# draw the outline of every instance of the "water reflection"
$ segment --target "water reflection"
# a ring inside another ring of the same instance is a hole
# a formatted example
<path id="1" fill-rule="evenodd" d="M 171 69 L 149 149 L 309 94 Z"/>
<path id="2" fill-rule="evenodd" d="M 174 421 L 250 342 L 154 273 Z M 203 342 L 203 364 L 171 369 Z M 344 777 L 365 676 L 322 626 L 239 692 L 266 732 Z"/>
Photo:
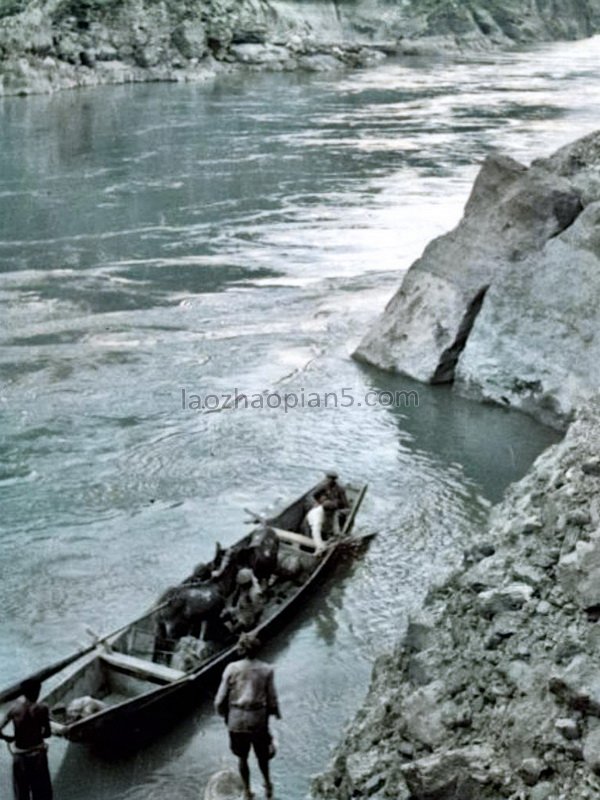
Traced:
<path id="1" fill-rule="evenodd" d="M 365 542 L 364 546 L 353 548 L 351 552 L 342 553 L 339 558 L 334 573 L 325 586 L 320 589 L 317 595 L 305 612 L 314 623 L 316 636 L 328 647 L 333 647 L 336 643 L 336 636 L 339 626 L 338 611 L 342 608 L 346 591 L 351 591 L 351 582 L 353 574 L 358 567 L 358 560 L 363 556 L 370 542 Z M 356 533 L 360 536 L 360 527 Z"/>
<path id="2" fill-rule="evenodd" d="M 418 398 L 418 408 L 394 407 L 387 409 L 398 425 L 400 441 L 413 452 L 427 454 L 428 459 L 433 459 L 445 470 L 462 470 L 466 478 L 480 485 L 483 492 L 493 503 L 499 501 L 506 485 L 520 478 L 541 450 L 560 440 L 560 434 L 542 426 L 532 427 L 528 419 L 502 408 L 460 398 L 452 390 L 451 386 L 425 386 L 410 379 L 381 371 L 363 364 L 360 367 L 374 391 L 388 393 L 394 398 L 399 391 L 407 394 L 409 403 L 414 392 Z M 507 415 L 510 415 L 511 437 L 506 439 Z"/>

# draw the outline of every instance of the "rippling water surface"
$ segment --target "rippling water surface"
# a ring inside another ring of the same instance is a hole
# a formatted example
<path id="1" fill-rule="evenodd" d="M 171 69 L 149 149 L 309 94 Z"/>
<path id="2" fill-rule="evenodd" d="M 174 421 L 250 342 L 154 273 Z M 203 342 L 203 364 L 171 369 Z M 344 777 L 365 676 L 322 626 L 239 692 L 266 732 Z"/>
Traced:
<path id="1" fill-rule="evenodd" d="M 1 683 L 73 650 L 85 638 L 84 625 L 107 632 L 148 606 L 159 592 L 212 552 L 215 538 L 230 544 L 244 528 L 243 506 L 263 510 L 297 494 L 334 463 L 344 476 L 371 483 L 358 527 L 379 533 L 365 557 L 340 569 L 266 654 L 276 662 L 284 719 L 278 727 L 280 754 L 274 768 L 281 799 L 300 800 L 366 691 L 373 658 L 392 644 L 429 584 L 458 560 L 463 543 L 482 526 L 487 508 L 556 435 L 525 418 L 458 399 L 445 388 L 427 388 L 359 366 L 348 355 L 428 240 L 456 224 L 481 159 L 499 148 L 527 162 L 593 129 L 600 93 L 597 39 L 465 62 L 410 59 L 359 72 L 328 75 L 255 75 L 231 77 L 203 86 L 145 85 L 0 101 L 1 498 Z M 227 759 L 225 731 L 205 703 L 165 737 L 132 756 L 109 760 L 54 741 L 50 755 L 58 796 L 66 799 L 198 797 L 206 776 Z M 339 408 L 246 409 L 203 412 L 182 407 L 182 396 L 233 393 L 336 394 Z M 366 406 L 368 390 L 418 391 L 419 407 Z M 2 790 L 8 792 L 8 765 L 3 757 Z"/>

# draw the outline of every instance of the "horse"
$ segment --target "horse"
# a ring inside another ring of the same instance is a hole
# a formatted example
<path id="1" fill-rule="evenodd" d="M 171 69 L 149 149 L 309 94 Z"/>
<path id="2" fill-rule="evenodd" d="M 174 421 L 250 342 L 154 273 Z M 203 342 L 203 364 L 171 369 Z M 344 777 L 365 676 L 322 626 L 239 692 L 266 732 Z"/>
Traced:
<path id="1" fill-rule="evenodd" d="M 278 562 L 279 540 L 274 530 L 266 525 L 252 532 L 249 538 L 235 545 L 226 553 L 225 558 L 234 560 L 238 568 L 250 568 L 264 590 L 271 576 L 275 574 Z"/>
<path id="2" fill-rule="evenodd" d="M 234 589 L 237 567 L 234 560 L 226 559 L 227 552 L 217 542 L 215 558 L 211 564 L 199 564 L 192 574 L 179 585 L 168 589 L 159 600 L 159 604 L 163 606 L 157 615 L 153 660 L 160 663 L 168 663 L 176 641 L 185 636 L 192 636 L 210 641 L 219 641 L 227 638 L 230 632 L 221 620 L 226 600 Z"/>
<path id="3" fill-rule="evenodd" d="M 222 641 L 230 636 L 230 630 L 222 619 L 228 598 L 232 596 L 236 586 L 236 578 L 241 569 L 249 567 L 264 590 L 277 567 L 279 541 L 274 530 L 268 527 L 264 527 L 254 532 L 249 538 L 225 550 L 217 542 L 215 556 L 211 564 L 199 564 L 183 583 L 166 591 L 159 602 L 168 604 L 159 612 L 155 638 L 154 659 L 168 663 L 175 641 L 185 636 L 192 636 L 209 641 Z"/>
<path id="4" fill-rule="evenodd" d="M 267 526 L 255 532 L 252 536 L 250 546 L 249 561 L 249 565 L 261 585 L 267 585 L 270 579 L 276 572 L 278 563 L 279 545 L 279 540 L 273 528 Z"/>

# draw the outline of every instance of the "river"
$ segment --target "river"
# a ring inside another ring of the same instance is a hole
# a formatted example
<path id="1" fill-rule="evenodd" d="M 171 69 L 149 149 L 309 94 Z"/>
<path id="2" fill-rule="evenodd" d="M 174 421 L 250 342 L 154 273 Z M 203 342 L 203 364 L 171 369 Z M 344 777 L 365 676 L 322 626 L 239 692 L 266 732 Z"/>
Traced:
<path id="1" fill-rule="evenodd" d="M 425 244 L 457 223 L 481 159 L 498 149 L 527 162 L 595 128 L 600 97 L 599 38 L 582 42 L 545 45 L 531 51 L 458 60 L 410 58 L 351 73 L 231 75 L 204 85 L 136 85 L 0 100 L 0 371 L 2 535 L 0 539 L 1 673 L 4 685 L 87 642 L 85 627 L 107 633 L 147 607 L 162 590 L 212 554 L 215 539 L 231 544 L 245 529 L 243 508 L 278 508 L 335 465 L 344 478 L 370 482 L 358 528 L 379 533 L 364 556 L 341 568 L 265 655 L 275 663 L 284 718 L 276 728 L 281 750 L 273 768 L 279 798 L 300 800 L 365 694 L 374 657 L 391 646 L 429 586 L 460 560 L 462 549 L 483 524 L 487 509 L 557 435 L 522 416 L 456 398 L 446 387 L 429 388 L 356 364 L 349 355 Z M 229 759 L 224 728 L 205 701 L 172 731 L 136 753 L 108 758 L 53 740 L 50 761 L 60 800 L 197 799 L 208 775 Z M 223 408 L 222 396 L 237 392 L 263 402 L 264 408 Z M 388 401 L 397 392 L 418 392 L 418 405 L 398 403 Z M 8 756 L 2 752 L 0 792 L 9 795 Z M 210 409 L 190 408 L 192 398 L 202 397 Z"/>

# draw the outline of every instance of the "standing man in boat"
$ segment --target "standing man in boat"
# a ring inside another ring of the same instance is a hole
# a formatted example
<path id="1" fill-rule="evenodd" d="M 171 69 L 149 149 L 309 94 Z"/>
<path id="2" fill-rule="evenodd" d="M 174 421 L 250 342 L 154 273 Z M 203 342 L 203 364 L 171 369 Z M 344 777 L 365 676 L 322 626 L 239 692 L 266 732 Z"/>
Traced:
<path id="1" fill-rule="evenodd" d="M 241 658 L 225 668 L 215 701 L 215 710 L 224 717 L 229 730 L 230 748 L 239 761 L 239 771 L 243 783 L 245 800 L 251 800 L 254 796 L 250 788 L 250 774 L 248 760 L 251 746 L 254 750 L 264 781 L 266 798 L 273 798 L 273 789 L 270 778 L 269 761 L 274 754 L 274 747 L 268 724 L 270 715 L 280 718 L 277 696 L 274 683 L 274 671 L 272 666 L 255 658 L 262 644 L 254 633 L 244 633 L 239 638 L 237 650 Z"/>
<path id="2" fill-rule="evenodd" d="M 324 481 L 320 483 L 308 498 L 309 509 L 305 519 L 308 527 L 317 547 L 317 551 L 322 550 L 324 546 L 323 537 L 323 528 L 326 526 L 330 527 L 333 534 L 338 536 L 341 531 L 349 504 L 346 493 L 343 487 L 338 481 L 338 474 L 333 470 L 328 470 Z"/>
<path id="3" fill-rule="evenodd" d="M 0 724 L 0 738 L 12 744 L 11 750 L 13 757 L 13 784 L 15 800 L 52 800 L 53 795 L 47 759 L 47 747 L 44 740 L 51 735 L 48 706 L 37 702 L 42 684 L 37 679 L 27 679 L 21 685 L 22 695 L 10 709 Z M 12 721 L 15 736 L 4 735 L 3 730 Z"/>

